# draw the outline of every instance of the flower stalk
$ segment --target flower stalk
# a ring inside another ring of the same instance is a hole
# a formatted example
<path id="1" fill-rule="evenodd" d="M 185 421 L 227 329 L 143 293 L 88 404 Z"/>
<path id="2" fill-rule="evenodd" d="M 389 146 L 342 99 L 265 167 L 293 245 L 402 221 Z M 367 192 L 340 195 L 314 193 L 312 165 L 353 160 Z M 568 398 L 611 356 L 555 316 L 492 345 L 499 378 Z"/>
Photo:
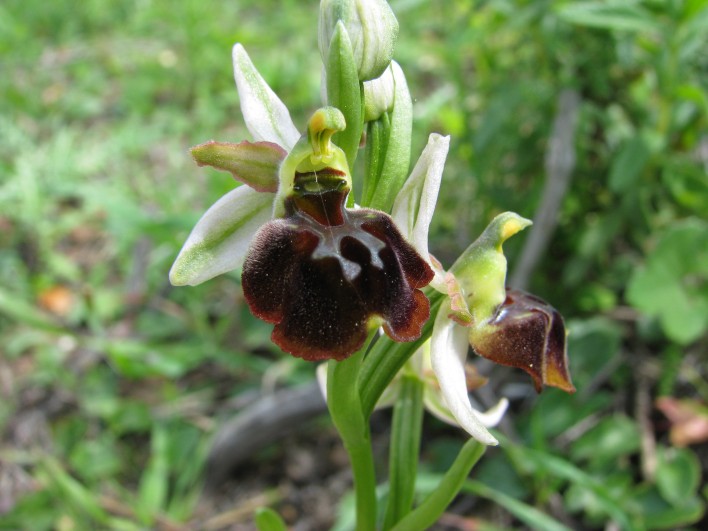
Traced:
<path id="1" fill-rule="evenodd" d="M 369 425 L 369 416 L 365 414 L 362 408 L 359 389 L 359 375 L 363 359 L 370 342 L 367 342 L 365 346 L 352 356 L 340 362 L 330 361 L 328 365 L 327 393 L 329 410 L 332 420 L 340 435 L 349 456 L 353 474 L 356 500 L 356 513 L 357 531 L 374 531 L 376 527 L 377 507 L 375 470 Z"/>

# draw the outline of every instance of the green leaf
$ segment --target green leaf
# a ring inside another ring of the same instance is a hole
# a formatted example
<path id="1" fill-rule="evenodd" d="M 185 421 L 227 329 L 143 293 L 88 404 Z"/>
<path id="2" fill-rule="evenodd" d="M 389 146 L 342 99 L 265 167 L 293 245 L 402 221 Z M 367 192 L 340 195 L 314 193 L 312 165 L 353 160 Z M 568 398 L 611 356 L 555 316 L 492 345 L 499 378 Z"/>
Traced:
<path id="1" fill-rule="evenodd" d="M 462 448 L 454 462 L 445 474 L 436 489 L 431 492 L 419 506 L 409 513 L 393 527 L 393 531 L 422 531 L 428 529 L 436 522 L 459 492 L 471 470 L 485 452 L 486 447 L 473 439 L 469 439 Z"/>
<path id="2" fill-rule="evenodd" d="M 607 522 L 608 514 L 606 503 L 596 490 L 581 482 L 574 482 L 564 491 L 564 506 L 571 513 L 583 513 L 585 518 L 596 525 Z M 631 471 L 603 475 L 598 478 L 602 483 L 605 494 L 609 496 L 625 510 L 630 506 L 627 501 L 633 482 Z M 636 513 L 636 509 L 632 508 L 632 512 Z"/>
<path id="3" fill-rule="evenodd" d="M 573 445 L 571 451 L 571 458 L 575 461 L 589 460 L 591 464 L 599 464 L 613 461 L 618 457 L 635 453 L 640 448 L 640 434 L 637 425 L 630 418 L 620 415 L 602 419 L 597 425 L 582 436 Z"/>
<path id="4" fill-rule="evenodd" d="M 415 492 L 415 483 L 418 463 L 423 413 L 423 384 L 421 380 L 412 376 L 404 376 L 401 381 L 400 392 L 394 407 L 390 448 L 389 473 L 389 494 L 383 529 L 389 529 L 411 510 Z"/>
<path id="5" fill-rule="evenodd" d="M 699 485 L 701 474 L 701 466 L 695 454 L 687 448 L 667 448 L 659 453 L 658 465 L 656 472 L 656 484 L 663 498 L 673 505 L 679 506 L 696 494 Z"/>
<path id="6" fill-rule="evenodd" d="M 478 481 L 470 480 L 465 482 L 462 490 L 469 493 L 485 498 L 504 508 L 532 529 L 536 529 L 540 531 L 569 531 L 569 528 L 561 524 L 551 517 L 543 513 L 537 509 L 518 500 L 498 490 L 492 488 Z"/>
<path id="7" fill-rule="evenodd" d="M 568 322 L 568 351 L 572 356 L 570 361 L 572 366 L 573 378 L 580 390 L 593 379 L 601 371 L 616 359 L 621 345 L 623 330 L 616 321 L 603 317 L 595 317 L 587 320 L 572 320 Z M 587 397 L 581 400 L 587 401 L 593 397 Z M 584 404 L 575 404 L 579 407 Z"/>
<path id="8" fill-rule="evenodd" d="M 610 30 L 623 31 L 657 31 L 661 28 L 650 13 L 633 0 L 611 0 L 607 2 L 586 1 L 582 2 L 572 2 L 558 8 L 558 17 L 573 24 Z"/>
<path id="9" fill-rule="evenodd" d="M 4 314 L 13 319 L 35 328 L 58 333 L 68 333 L 68 330 L 63 328 L 48 314 L 40 310 L 35 306 L 27 303 L 18 295 L 0 288 L 0 314 Z"/>
<path id="10" fill-rule="evenodd" d="M 705 503 L 696 496 L 692 496 L 683 500 L 677 505 L 668 504 L 655 485 L 641 485 L 635 490 L 630 502 L 639 510 L 645 529 L 659 529 L 674 530 L 698 522 L 705 513 Z"/>
<path id="11" fill-rule="evenodd" d="M 140 511 L 148 523 L 152 522 L 155 515 L 165 509 L 168 493 L 169 470 L 167 453 L 168 449 L 168 439 L 166 429 L 162 426 L 158 424 L 153 426 L 150 449 L 150 457 L 146 469 L 141 477 L 138 498 Z"/>
<path id="12" fill-rule="evenodd" d="M 92 518 L 97 522 L 107 522 L 108 515 L 101 506 L 96 493 L 75 479 L 63 469 L 60 463 L 54 458 L 47 455 L 41 460 L 41 469 L 48 474 L 52 486 L 56 488 L 59 496 L 55 501 L 66 503 Z"/>
<path id="13" fill-rule="evenodd" d="M 610 168 L 608 183 L 611 190 L 617 193 L 623 193 L 636 184 L 650 157 L 650 150 L 646 143 L 640 135 L 636 135 L 625 142 L 614 159 Z"/>
<path id="14" fill-rule="evenodd" d="M 287 527 L 281 517 L 273 509 L 266 507 L 262 507 L 257 510 L 255 516 L 255 523 L 258 531 L 286 531 Z"/>
<path id="15" fill-rule="evenodd" d="M 344 116 L 346 123 L 346 129 L 334 135 L 333 142 L 341 148 L 346 154 L 349 167 L 354 168 L 363 129 L 363 107 L 362 94 L 363 88 L 359 80 L 351 44 L 343 23 L 341 21 L 337 23 L 330 45 L 326 65 L 327 104 L 339 109 Z"/>
<path id="16" fill-rule="evenodd" d="M 625 529 L 634 529 L 628 515 L 623 506 L 619 504 L 617 499 L 604 484 L 597 479 L 568 461 L 547 453 L 515 445 L 499 436 L 501 448 L 507 452 L 517 465 L 526 469 L 530 473 L 543 471 L 552 476 L 589 489 L 596 497 L 603 511 Z"/>
<path id="17" fill-rule="evenodd" d="M 654 249 L 648 256 L 644 265 L 636 270 L 630 279 L 626 294 L 628 301 L 637 309 L 651 316 L 658 316 L 664 331 L 669 338 L 681 344 L 691 343 L 703 335 L 708 328 L 708 223 L 700 219 L 690 218 L 678 222 L 667 229 L 660 237 Z"/>
<path id="18" fill-rule="evenodd" d="M 94 342 L 104 348 L 115 368 L 124 376 L 134 378 L 144 378 L 152 376 L 164 376 L 170 378 L 176 378 L 180 376 L 203 360 L 203 355 L 191 345 L 185 344 L 151 344 L 138 341 L 123 340 L 119 341 L 106 340 Z"/>

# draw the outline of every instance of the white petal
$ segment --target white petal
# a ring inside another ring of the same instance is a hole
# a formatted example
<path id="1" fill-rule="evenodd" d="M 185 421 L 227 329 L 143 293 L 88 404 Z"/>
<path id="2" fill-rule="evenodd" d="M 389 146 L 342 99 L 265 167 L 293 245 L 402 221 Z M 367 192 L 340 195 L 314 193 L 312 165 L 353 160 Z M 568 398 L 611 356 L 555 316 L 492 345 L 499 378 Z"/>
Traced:
<path id="1" fill-rule="evenodd" d="M 428 247 L 428 240 L 429 226 L 434 213 L 446 158 L 449 148 L 450 137 L 433 133 L 429 137 L 428 142 L 411 174 L 402 188 L 393 205 L 392 216 L 394 221 L 408 240 L 427 262 L 431 263 Z M 442 292 L 445 286 L 441 271 L 434 268 L 436 276 L 431 284 Z"/>
<path id="2" fill-rule="evenodd" d="M 447 301 L 441 308 L 436 318 L 431 341 L 431 360 L 433 369 L 440 385 L 442 394 L 449 409 L 459 425 L 473 437 L 484 444 L 495 445 L 499 442 L 489 433 L 484 424 L 477 416 L 469 401 L 462 353 L 466 353 L 468 348 L 467 337 L 467 330 L 455 323 L 447 317 L 450 311 L 450 306 Z"/>
<path id="3" fill-rule="evenodd" d="M 323 397 L 327 402 L 327 393 L 328 363 L 325 362 L 318 365 L 316 369 L 316 377 L 320 391 Z"/>
<path id="4" fill-rule="evenodd" d="M 506 398 L 501 398 L 494 406 L 485 412 L 482 412 L 473 408 L 477 417 L 484 426 L 488 427 L 493 427 L 499 424 L 499 423 L 508 409 L 509 403 Z"/>
<path id="5" fill-rule="evenodd" d="M 424 397 L 424 403 L 425 409 L 439 419 L 451 425 L 458 425 L 458 422 L 447 407 L 439 393 L 435 393 L 430 389 L 426 387 Z M 496 426 L 502 419 L 509 405 L 507 398 L 501 398 L 497 404 L 485 412 L 482 412 L 473 407 L 473 412 L 480 422 L 487 428 Z"/>
<path id="6" fill-rule="evenodd" d="M 276 194 L 270 193 L 258 192 L 243 184 L 222 197 L 204 214 L 192 231 L 175 261 L 170 272 L 170 280 L 173 285 L 197 285 L 216 276 L 241 266 L 245 258 L 251 239 L 259 228 L 271 219 L 272 203 Z"/>
<path id="7" fill-rule="evenodd" d="M 234 75 L 240 99 L 241 110 L 246 124 L 255 141 L 266 141 L 273 142 L 290 151 L 301 136 L 291 119 L 288 109 L 268 85 L 256 69 L 242 45 L 236 44 L 233 48 L 232 54 L 234 69 Z"/>

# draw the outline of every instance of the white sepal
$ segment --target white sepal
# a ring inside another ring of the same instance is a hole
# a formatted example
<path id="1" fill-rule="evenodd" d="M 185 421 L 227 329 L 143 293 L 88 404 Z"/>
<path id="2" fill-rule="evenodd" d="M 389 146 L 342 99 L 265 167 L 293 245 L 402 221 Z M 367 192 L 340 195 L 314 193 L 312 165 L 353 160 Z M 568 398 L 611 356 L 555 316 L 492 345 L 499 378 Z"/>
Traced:
<path id="1" fill-rule="evenodd" d="M 275 143 L 290 151 L 300 137 L 300 133 L 292 122 L 288 109 L 268 85 L 256 69 L 242 45 L 237 43 L 233 48 L 232 54 L 234 70 L 234 75 L 240 99 L 241 110 L 247 127 L 255 141 L 266 141 Z"/>
<path id="2" fill-rule="evenodd" d="M 251 239 L 260 227 L 271 219 L 271 211 L 275 193 L 258 192 L 247 186 L 239 186 L 222 197 L 208 209 L 193 229 L 173 265 L 169 275 L 172 285 L 197 285 L 216 276 L 241 267 L 246 256 Z"/>
<path id="3" fill-rule="evenodd" d="M 431 260 L 428 248 L 429 227 L 434 213 L 446 158 L 449 148 L 450 137 L 434 133 L 429 136 L 428 142 L 409 177 L 397 196 L 392 209 L 392 218 L 403 234 L 425 260 L 430 264 L 435 264 Z M 436 275 L 430 285 L 443 293 L 447 292 L 441 268 L 432 267 Z"/>
<path id="4" fill-rule="evenodd" d="M 447 316 L 452 311 L 447 301 L 440 309 L 435 320 L 431 342 L 431 365 L 440 385 L 441 392 L 450 411 L 458 424 L 472 436 L 483 444 L 492 445 L 497 445 L 498 441 L 491 435 L 471 405 L 468 395 L 464 365 L 464 361 L 468 348 L 467 329 L 458 325 Z M 499 404 L 497 408 L 505 408 L 506 404 Z"/>

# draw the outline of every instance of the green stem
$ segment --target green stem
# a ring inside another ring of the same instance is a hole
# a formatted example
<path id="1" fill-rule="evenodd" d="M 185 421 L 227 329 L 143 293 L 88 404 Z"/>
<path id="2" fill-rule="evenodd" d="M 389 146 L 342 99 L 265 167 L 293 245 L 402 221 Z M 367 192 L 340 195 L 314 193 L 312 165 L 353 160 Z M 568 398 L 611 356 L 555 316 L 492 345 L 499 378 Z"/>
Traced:
<path id="1" fill-rule="evenodd" d="M 362 409 L 358 386 L 358 377 L 364 355 L 370 342 L 368 340 L 364 347 L 352 356 L 340 362 L 330 361 L 328 366 L 327 399 L 330 414 L 348 453 L 352 467 L 356 500 L 356 531 L 374 531 L 376 527 L 377 506 L 375 469 L 369 431 L 368 415 L 365 416 Z"/>
<path id="2" fill-rule="evenodd" d="M 389 466 L 389 494 L 383 529 L 387 530 L 392 527 L 412 509 L 414 497 L 421 435 L 423 412 L 423 383 L 418 377 L 410 375 L 404 375 L 401 380 L 400 392 L 395 405 L 393 414 Z"/>
<path id="3" fill-rule="evenodd" d="M 370 350 L 364 362 L 359 376 L 361 401 L 365 416 L 369 417 L 383 392 L 413 353 L 427 340 L 431 337 L 435 317 L 444 298 L 442 294 L 434 290 L 427 288 L 423 291 L 430 300 L 430 317 L 423 327 L 421 335 L 418 339 L 407 343 L 401 343 L 395 342 L 386 336 L 382 336 Z"/>
<path id="4" fill-rule="evenodd" d="M 469 439 L 461 449 L 453 464 L 444 476 L 437 488 L 415 509 L 398 522 L 392 531 L 424 531 L 434 524 L 459 492 L 472 468 L 484 453 L 486 447 L 473 439 Z"/>

